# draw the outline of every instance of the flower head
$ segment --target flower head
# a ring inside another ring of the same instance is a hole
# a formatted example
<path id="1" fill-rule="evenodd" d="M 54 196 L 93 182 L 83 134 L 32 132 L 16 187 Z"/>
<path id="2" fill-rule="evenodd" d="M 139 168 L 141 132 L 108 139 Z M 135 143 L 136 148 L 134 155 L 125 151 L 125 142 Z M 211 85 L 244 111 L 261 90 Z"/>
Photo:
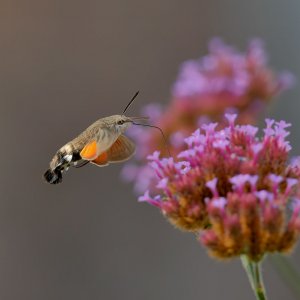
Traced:
<path id="1" fill-rule="evenodd" d="M 149 157 L 150 163 L 158 179 L 156 187 L 159 192 L 153 199 L 147 192 L 143 199 L 151 204 L 155 204 L 173 224 L 183 230 L 196 231 L 202 230 L 199 238 L 212 255 L 221 258 L 227 258 L 247 254 L 250 259 L 257 261 L 261 259 L 265 253 L 274 251 L 285 252 L 292 249 L 300 233 L 300 194 L 299 165 L 295 163 L 288 164 L 288 155 L 291 147 L 286 139 L 288 132 L 286 128 L 291 125 L 282 121 L 266 120 L 267 125 L 261 138 L 257 136 L 258 129 L 252 126 L 244 125 L 234 125 L 235 116 L 227 115 L 228 126 L 222 129 L 216 130 L 216 124 L 205 125 L 186 139 L 187 148 L 177 155 L 177 159 L 169 158 L 160 158 L 157 152 Z"/>
<path id="2" fill-rule="evenodd" d="M 152 104 L 144 108 L 143 113 L 151 117 L 151 123 L 162 128 L 167 138 L 171 153 L 178 154 L 184 147 L 184 138 L 188 136 L 200 126 L 210 122 L 218 122 L 218 127 L 222 128 L 226 123 L 224 113 L 233 112 L 237 113 L 235 122 L 242 124 L 253 124 L 267 103 L 293 83 L 293 77 L 287 73 L 277 74 L 271 70 L 267 63 L 268 59 L 261 41 L 252 39 L 245 52 L 240 52 L 224 43 L 219 39 L 214 39 L 209 43 L 208 54 L 201 58 L 184 62 L 181 67 L 175 83 L 173 84 L 171 101 L 166 109 L 158 105 Z M 145 129 L 134 125 L 129 132 L 132 138 L 136 140 L 137 146 L 137 160 L 143 164 L 147 155 L 159 148 L 163 156 L 167 154 L 166 147 L 159 131 L 151 129 Z M 153 173 L 143 166 L 136 172 L 135 185 L 138 192 L 145 191 L 146 181 L 152 188 Z M 214 142 L 221 147 L 226 147 L 226 139 Z M 279 130 L 284 130 L 283 126 L 279 125 Z"/>

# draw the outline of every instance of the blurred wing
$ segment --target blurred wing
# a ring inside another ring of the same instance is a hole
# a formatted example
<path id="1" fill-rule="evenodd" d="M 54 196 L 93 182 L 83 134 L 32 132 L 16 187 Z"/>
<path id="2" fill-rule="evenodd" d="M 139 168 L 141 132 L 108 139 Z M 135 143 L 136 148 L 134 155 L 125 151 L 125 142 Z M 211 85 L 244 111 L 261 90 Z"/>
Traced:
<path id="1" fill-rule="evenodd" d="M 80 155 L 82 159 L 91 161 L 97 158 L 97 154 L 99 153 L 97 148 L 97 143 L 95 140 L 89 143 L 81 150 Z"/>
<path id="2" fill-rule="evenodd" d="M 99 166 L 105 166 L 109 164 L 110 163 L 115 163 L 125 161 L 129 159 L 135 152 L 135 145 L 130 139 L 123 135 L 121 135 L 109 149 L 105 152 L 100 155 L 95 159 L 91 162 Z"/>
<path id="3" fill-rule="evenodd" d="M 135 145 L 130 139 L 123 135 L 121 135 L 111 147 L 107 152 L 108 156 L 108 161 L 111 162 L 120 162 L 128 160 L 135 152 Z"/>
<path id="4" fill-rule="evenodd" d="M 108 159 L 108 157 L 107 152 L 105 152 L 101 154 L 94 160 L 90 162 L 96 165 L 101 167 L 105 166 L 109 164 Z"/>

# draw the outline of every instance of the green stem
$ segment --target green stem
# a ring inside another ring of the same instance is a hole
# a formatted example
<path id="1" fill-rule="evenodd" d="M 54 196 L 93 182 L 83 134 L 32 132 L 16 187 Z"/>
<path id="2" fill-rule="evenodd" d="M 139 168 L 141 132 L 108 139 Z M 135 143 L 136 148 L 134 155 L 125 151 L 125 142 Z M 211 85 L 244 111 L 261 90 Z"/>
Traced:
<path id="1" fill-rule="evenodd" d="M 252 262 L 246 255 L 242 255 L 241 258 L 242 264 L 248 276 L 249 281 L 257 299 L 258 300 L 267 300 L 266 294 L 263 282 L 260 263 L 258 262 Z"/>

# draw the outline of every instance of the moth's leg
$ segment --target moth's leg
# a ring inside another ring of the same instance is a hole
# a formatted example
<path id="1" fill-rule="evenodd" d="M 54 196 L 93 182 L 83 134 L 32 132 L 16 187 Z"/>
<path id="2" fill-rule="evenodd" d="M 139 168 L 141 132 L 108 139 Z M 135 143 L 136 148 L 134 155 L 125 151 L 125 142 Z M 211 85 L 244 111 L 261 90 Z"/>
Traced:
<path id="1" fill-rule="evenodd" d="M 75 151 L 74 153 L 73 151 L 72 166 L 76 167 L 74 168 L 78 168 L 82 167 L 87 164 L 89 163 L 89 161 L 83 160 L 81 156 L 80 155 L 80 151 Z"/>
<path id="2" fill-rule="evenodd" d="M 81 160 L 83 161 L 76 163 L 78 164 L 74 164 L 75 169 L 76 168 L 80 168 L 86 165 L 87 164 L 91 162 L 87 160 Z"/>

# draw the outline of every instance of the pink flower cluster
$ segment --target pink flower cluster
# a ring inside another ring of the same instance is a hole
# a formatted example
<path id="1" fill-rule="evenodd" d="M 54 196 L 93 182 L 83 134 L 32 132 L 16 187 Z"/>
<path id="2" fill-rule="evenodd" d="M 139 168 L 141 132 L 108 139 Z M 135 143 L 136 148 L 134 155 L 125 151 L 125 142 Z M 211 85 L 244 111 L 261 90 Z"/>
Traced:
<path id="1" fill-rule="evenodd" d="M 209 54 L 198 60 L 192 60 L 188 61 L 183 64 L 179 73 L 178 78 L 173 87 L 173 93 L 174 101 L 178 109 L 189 114 L 196 114 L 199 119 L 199 113 L 208 117 L 213 121 L 217 120 L 221 121 L 225 111 L 232 110 L 238 111 L 238 123 L 248 124 L 256 121 L 257 113 L 261 111 L 265 103 L 270 100 L 281 91 L 289 87 L 293 80 L 291 74 L 285 72 L 277 76 L 267 65 L 268 60 L 262 42 L 257 39 L 250 42 L 245 53 L 240 53 L 233 48 L 225 44 L 219 39 L 213 39 L 209 45 Z"/>
<path id="2" fill-rule="evenodd" d="M 151 104 L 143 109 L 142 114 L 150 116 L 152 124 L 160 127 L 164 132 L 168 141 L 168 146 L 172 154 L 176 154 L 184 148 L 184 139 L 203 124 L 211 122 L 218 122 L 220 128 L 225 125 L 223 116 L 225 112 L 238 112 L 237 124 L 253 124 L 264 107 L 270 101 L 283 90 L 291 86 L 293 79 L 289 73 L 275 74 L 268 65 L 265 51 L 261 41 L 252 39 L 244 53 L 240 52 L 225 44 L 219 39 L 213 39 L 208 46 L 209 53 L 200 59 L 187 61 L 181 67 L 176 81 L 172 89 L 172 99 L 165 110 L 158 104 Z M 153 183 L 153 173 L 145 164 L 146 156 L 155 150 L 160 148 L 162 157 L 167 154 L 164 142 L 159 132 L 152 129 L 145 129 L 137 126 L 132 128 L 129 133 L 137 144 L 137 163 L 127 164 L 123 172 L 125 180 L 134 182 L 136 192 L 143 192 Z"/>
<path id="3" fill-rule="evenodd" d="M 227 113 L 228 126 L 222 129 L 217 129 L 218 123 L 204 124 L 185 140 L 187 147 L 174 158 L 160 158 L 159 151 L 148 157 L 157 177 L 156 187 L 159 192 L 153 198 L 148 191 L 138 200 L 147 202 L 159 208 L 168 219 L 176 226 L 184 230 L 200 232 L 200 239 L 212 255 L 221 258 L 228 258 L 245 254 L 253 261 L 259 261 L 266 252 L 285 252 L 291 250 L 295 244 L 300 232 L 300 180 L 300 168 L 299 159 L 290 164 L 287 157 L 291 147 L 286 138 L 289 134 L 287 128 L 291 125 L 283 121 L 276 122 L 267 118 L 264 133 L 261 139 L 257 137 L 258 128 L 251 125 L 234 125 L 237 115 Z"/>

